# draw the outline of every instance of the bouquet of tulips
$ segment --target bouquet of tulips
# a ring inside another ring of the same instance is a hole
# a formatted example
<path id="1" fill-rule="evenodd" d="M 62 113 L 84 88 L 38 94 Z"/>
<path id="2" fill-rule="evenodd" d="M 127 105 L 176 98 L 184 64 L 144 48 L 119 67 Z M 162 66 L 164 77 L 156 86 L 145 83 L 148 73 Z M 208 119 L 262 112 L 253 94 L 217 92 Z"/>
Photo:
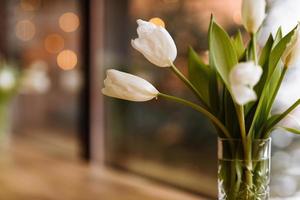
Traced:
<path id="1" fill-rule="evenodd" d="M 270 136 L 273 129 L 280 128 L 298 134 L 300 131 L 289 127 L 281 127 L 279 122 L 288 115 L 300 104 L 299 99 L 284 112 L 272 115 L 271 111 L 273 104 L 286 72 L 293 63 L 300 49 L 299 32 L 298 25 L 284 37 L 279 27 L 276 36 L 270 35 L 264 46 L 260 48 L 257 47 L 257 33 L 264 19 L 266 4 L 264 0 L 244 0 L 242 7 L 242 18 L 244 26 L 250 36 L 249 42 L 245 46 L 240 30 L 235 36 L 229 36 L 215 21 L 212 16 L 208 30 L 209 58 L 209 63 L 205 63 L 191 47 L 188 53 L 188 77 L 182 74 L 174 63 L 177 53 L 176 45 L 166 29 L 163 21 L 158 18 L 154 18 L 149 21 L 137 20 L 138 26 L 137 31 L 138 37 L 131 42 L 133 47 L 144 55 L 146 59 L 155 65 L 164 68 L 170 68 L 197 97 L 198 102 L 194 102 L 159 91 L 151 84 L 145 80 L 137 76 L 111 69 L 107 71 L 107 77 L 104 81 L 105 87 L 101 90 L 104 95 L 131 101 L 145 101 L 162 98 L 185 105 L 199 112 L 209 118 L 213 124 L 220 139 L 222 155 L 230 159 L 220 162 L 219 171 L 219 199 L 268 199 L 269 169 L 269 158 L 260 160 L 259 156 L 265 152 L 262 148 Z"/>

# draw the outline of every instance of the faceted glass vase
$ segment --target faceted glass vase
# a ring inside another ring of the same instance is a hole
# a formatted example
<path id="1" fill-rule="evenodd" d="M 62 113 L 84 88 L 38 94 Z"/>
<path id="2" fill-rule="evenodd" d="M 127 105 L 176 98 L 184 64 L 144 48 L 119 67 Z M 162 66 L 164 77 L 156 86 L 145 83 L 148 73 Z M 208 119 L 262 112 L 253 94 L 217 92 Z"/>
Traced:
<path id="1" fill-rule="evenodd" d="M 270 191 L 269 187 L 270 179 L 270 164 L 271 142 L 271 138 L 265 139 L 256 139 L 244 143 L 239 139 L 225 139 L 219 138 L 218 141 L 218 200 L 268 200 Z"/>

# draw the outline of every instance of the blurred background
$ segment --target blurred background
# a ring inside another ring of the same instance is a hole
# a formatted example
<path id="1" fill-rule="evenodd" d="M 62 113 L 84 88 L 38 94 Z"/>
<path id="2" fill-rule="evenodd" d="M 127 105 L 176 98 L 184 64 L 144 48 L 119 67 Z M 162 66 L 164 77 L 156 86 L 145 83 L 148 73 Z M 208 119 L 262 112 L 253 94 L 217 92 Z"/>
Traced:
<path id="1" fill-rule="evenodd" d="M 210 16 L 212 12 L 216 19 L 230 34 L 234 34 L 241 26 L 240 0 L 66 0 L 1 0 L 0 15 L 0 167 L 0 199 L 13 200 L 53 200 L 89 200 L 99 199 L 103 200 L 168 199 L 216 199 L 217 191 L 216 135 L 211 125 L 205 118 L 189 109 L 164 101 L 152 101 L 145 103 L 135 103 L 103 97 L 100 91 L 106 68 L 113 68 L 136 74 L 150 81 L 161 91 L 169 91 L 173 94 L 193 99 L 192 95 L 170 71 L 153 66 L 131 47 L 130 40 L 136 37 L 136 19 L 140 18 L 146 20 L 156 17 L 163 19 L 178 48 L 178 56 L 175 62 L 182 72 L 187 73 L 186 51 L 190 45 L 207 61 L 207 31 Z M 271 192 L 274 199 L 300 199 L 300 138 L 287 133 L 274 133 Z M 298 78 L 290 75 L 293 80 Z"/>

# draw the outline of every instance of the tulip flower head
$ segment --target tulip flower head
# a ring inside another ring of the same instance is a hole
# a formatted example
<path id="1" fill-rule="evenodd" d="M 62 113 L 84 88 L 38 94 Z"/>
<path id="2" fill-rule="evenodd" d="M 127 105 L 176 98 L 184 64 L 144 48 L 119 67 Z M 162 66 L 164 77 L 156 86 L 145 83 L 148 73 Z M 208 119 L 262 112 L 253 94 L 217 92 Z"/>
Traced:
<path id="1" fill-rule="evenodd" d="M 299 59 L 300 51 L 300 46 L 299 33 L 300 35 L 299 24 L 295 33 L 292 37 L 291 40 L 287 46 L 281 58 L 285 66 L 286 67 L 287 67 L 294 64 L 297 59 Z"/>
<path id="2" fill-rule="evenodd" d="M 132 46 L 137 50 L 144 55 L 146 59 L 155 65 L 162 67 L 169 67 L 175 59 L 177 55 L 177 49 L 173 39 L 168 32 L 164 27 L 163 21 L 157 18 L 153 18 L 149 22 L 141 20 L 142 19 L 137 20 L 138 27 L 137 30 L 138 38 L 131 41 Z"/>
<path id="3" fill-rule="evenodd" d="M 259 81 L 262 74 L 262 68 L 254 63 L 253 61 L 248 61 L 250 62 L 237 63 L 231 71 L 229 76 L 231 88 L 231 90 L 234 100 L 240 105 L 244 105 L 248 103 L 257 99 L 257 96 L 253 88 Z"/>
<path id="4" fill-rule="evenodd" d="M 258 29 L 261 25 L 265 17 L 266 1 L 264 0 L 243 0 L 242 7 L 242 21 L 244 26 L 248 32 L 252 33 L 256 33 Z"/>
<path id="5" fill-rule="evenodd" d="M 136 102 L 146 101 L 150 100 L 156 97 L 159 93 L 157 89 L 151 84 L 147 81 L 137 76 L 127 73 L 116 70 L 110 69 L 111 70 L 107 70 L 107 76 L 104 82 L 105 87 L 101 90 L 104 95 L 116 98 L 123 99 L 131 101 L 138 101 Z"/>

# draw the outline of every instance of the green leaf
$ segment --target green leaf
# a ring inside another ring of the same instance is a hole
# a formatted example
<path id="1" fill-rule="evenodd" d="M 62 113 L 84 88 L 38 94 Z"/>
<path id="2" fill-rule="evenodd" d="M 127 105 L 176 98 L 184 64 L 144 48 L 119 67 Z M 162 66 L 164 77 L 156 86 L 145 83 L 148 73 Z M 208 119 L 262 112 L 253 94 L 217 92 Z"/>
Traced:
<path id="1" fill-rule="evenodd" d="M 276 115 L 273 117 L 272 117 L 266 122 L 267 126 L 264 131 L 265 131 L 267 135 L 279 122 L 287 116 L 296 108 L 297 108 L 300 103 L 300 99 L 298 100 L 285 111 L 281 114 Z"/>
<path id="2" fill-rule="evenodd" d="M 260 131 L 263 127 L 267 120 L 270 114 L 270 111 L 272 107 L 274 100 L 278 91 L 278 85 L 281 81 L 282 75 L 281 76 L 282 71 L 280 59 L 287 45 L 290 41 L 294 34 L 298 34 L 297 33 L 295 28 L 279 41 L 277 45 L 272 49 L 268 61 L 269 59 L 268 65 L 263 65 L 265 71 L 262 78 L 263 83 L 259 83 L 260 85 L 261 92 L 259 100 L 252 123 L 250 127 L 249 133 L 251 137 L 261 137 L 261 132 Z M 280 35 L 280 33 L 277 34 Z"/>
<path id="3" fill-rule="evenodd" d="M 211 72 L 208 66 L 204 64 L 204 63 L 194 50 L 191 48 L 189 48 L 188 55 L 188 65 L 189 75 L 189 79 L 199 92 L 201 95 L 206 104 L 210 105 L 209 100 L 209 84 Z"/>
<path id="4" fill-rule="evenodd" d="M 209 53 L 209 61 L 212 73 L 210 79 L 209 89 L 210 93 L 210 102 L 211 108 L 214 113 L 220 117 L 221 115 L 222 117 L 223 104 L 221 103 L 222 99 L 220 98 L 219 89 L 225 87 L 223 82 L 219 81 L 219 78 L 217 73 L 216 68 L 213 61 L 212 55 L 213 54 Z M 211 15 L 211 16 L 208 33 L 208 41 L 210 47 L 211 35 L 213 34 L 211 34 L 214 21 L 213 15 Z"/>
<path id="5" fill-rule="evenodd" d="M 224 119 L 225 125 L 233 137 L 238 138 L 239 136 L 239 129 L 238 120 L 237 118 L 235 106 L 232 98 L 229 91 L 225 88 L 224 91 L 223 100 L 224 106 Z"/>
<path id="6" fill-rule="evenodd" d="M 241 59 L 243 56 L 245 51 L 245 47 L 243 41 L 242 35 L 240 31 L 240 29 L 237 34 L 232 38 L 232 42 L 237 55 L 238 59 Z"/>
<path id="7" fill-rule="evenodd" d="M 260 97 L 261 94 L 266 82 L 268 75 L 268 71 L 269 61 L 270 53 L 272 49 L 274 42 L 274 41 L 272 36 L 271 33 L 263 49 L 262 50 L 259 60 L 259 65 L 262 66 L 263 70 L 263 73 L 259 82 L 255 87 L 255 91 L 256 91 L 258 97 Z"/>
<path id="8" fill-rule="evenodd" d="M 261 52 L 259 60 L 259 65 L 263 67 L 265 66 L 266 68 L 269 67 L 264 65 L 268 64 L 268 60 L 272 47 L 274 43 L 274 40 L 271 34 L 270 35 L 264 47 Z"/>
<path id="9" fill-rule="evenodd" d="M 266 134 L 261 132 L 262 127 L 263 128 L 269 117 L 271 109 L 274 99 L 278 91 L 278 85 L 280 85 L 282 78 L 281 73 L 282 69 L 278 66 L 272 76 L 271 79 L 264 87 L 257 106 L 254 117 L 253 118 L 252 124 L 250 128 L 250 133 L 257 138 L 261 138 L 261 134 Z"/>
<path id="10" fill-rule="evenodd" d="M 300 134 L 300 130 L 288 127 L 279 127 L 289 132 L 296 134 Z"/>
<path id="11" fill-rule="evenodd" d="M 268 65 L 269 57 L 272 47 L 274 41 L 272 36 L 271 33 L 260 55 L 259 61 L 259 65 L 262 66 L 263 70 L 263 73 L 261 78 L 259 82 L 255 87 L 256 95 L 257 93 L 258 98 L 260 97 L 263 89 L 265 85 L 266 80 L 268 73 Z M 247 117 L 249 114 L 249 117 L 252 118 L 247 120 L 251 122 L 254 115 L 254 113 L 249 113 L 251 110 L 251 112 L 255 112 L 255 109 L 253 109 L 253 106 L 257 106 L 257 102 L 251 102 L 245 106 L 245 111 Z"/>
<path id="12" fill-rule="evenodd" d="M 229 78 L 229 74 L 231 70 L 238 62 L 238 60 L 236 52 L 228 34 L 217 24 L 212 20 L 209 35 L 209 43 L 210 61 L 210 65 L 215 67 L 216 71 L 217 71 L 228 90 L 230 90 Z"/>
<path id="13" fill-rule="evenodd" d="M 273 45 L 274 48 L 279 42 L 282 38 L 283 37 L 282 32 L 282 31 L 281 27 L 279 27 L 276 34 Z"/>
<path id="14" fill-rule="evenodd" d="M 293 34 L 297 34 L 296 29 L 298 28 L 296 27 L 291 31 L 284 37 L 280 40 L 276 46 L 272 49 L 269 60 L 268 70 L 267 81 L 269 80 L 277 65 L 280 60 L 280 59 L 286 48 L 286 47 L 291 40 L 291 38 L 295 35 Z"/>

